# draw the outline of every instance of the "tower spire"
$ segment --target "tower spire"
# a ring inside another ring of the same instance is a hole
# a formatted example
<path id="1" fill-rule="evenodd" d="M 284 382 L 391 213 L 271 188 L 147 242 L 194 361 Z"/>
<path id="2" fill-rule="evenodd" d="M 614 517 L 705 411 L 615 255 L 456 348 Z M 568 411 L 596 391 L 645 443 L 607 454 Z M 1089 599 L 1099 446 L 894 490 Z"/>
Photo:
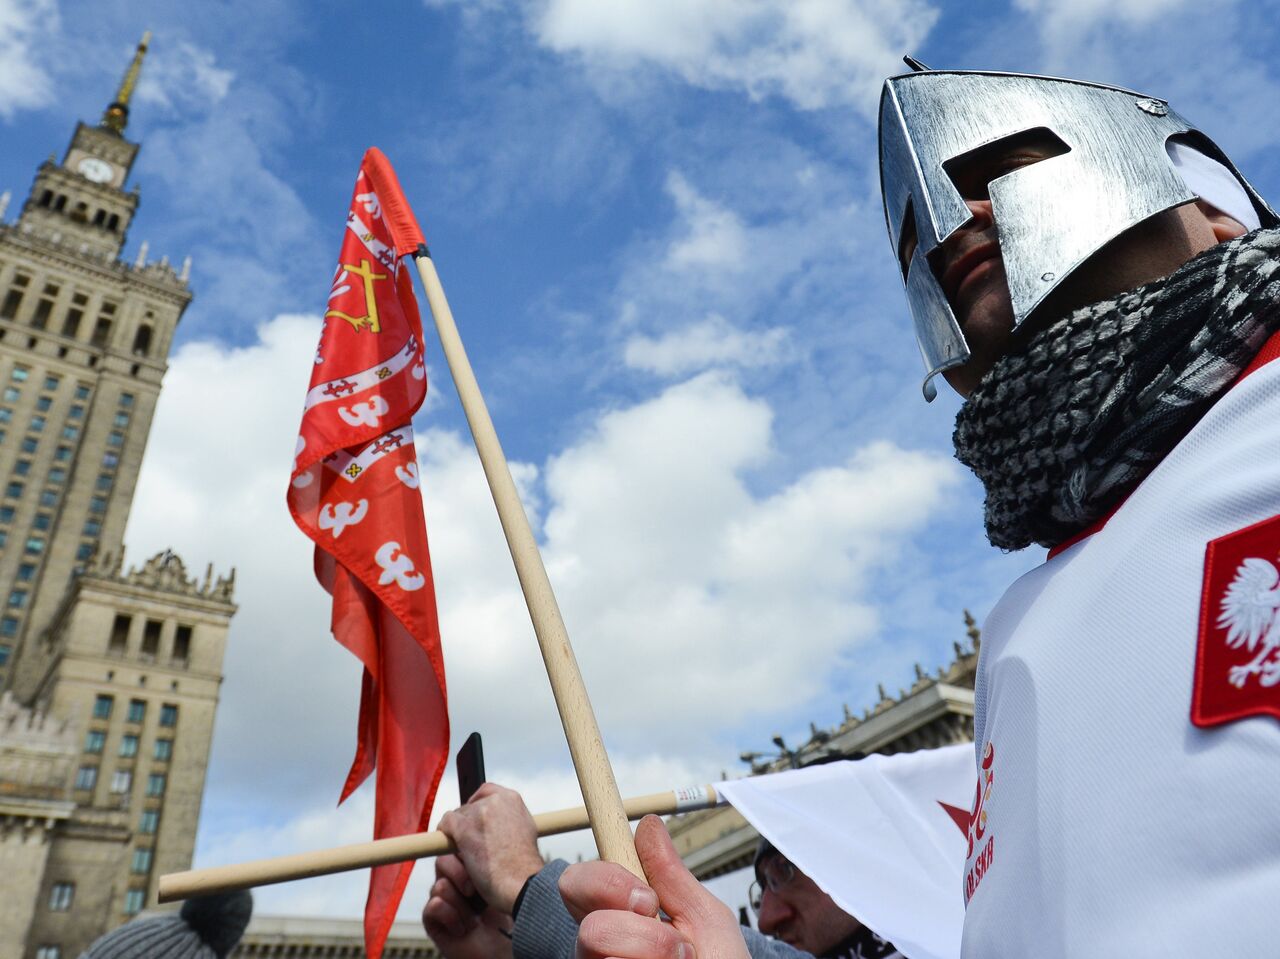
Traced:
<path id="1" fill-rule="evenodd" d="M 111 130 L 118 135 L 123 135 L 128 119 L 129 109 L 128 105 L 139 77 L 143 59 L 147 51 L 152 32 L 146 31 L 138 45 L 131 63 L 124 75 L 114 101 L 108 106 L 102 117 L 101 126 Z"/>

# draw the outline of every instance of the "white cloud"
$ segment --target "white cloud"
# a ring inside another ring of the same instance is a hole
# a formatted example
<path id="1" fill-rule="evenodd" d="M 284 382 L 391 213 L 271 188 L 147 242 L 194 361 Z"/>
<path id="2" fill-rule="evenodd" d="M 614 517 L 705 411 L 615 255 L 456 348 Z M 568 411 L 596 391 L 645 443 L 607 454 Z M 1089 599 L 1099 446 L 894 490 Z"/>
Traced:
<path id="1" fill-rule="evenodd" d="M 1041 34 L 1047 38 L 1062 30 L 1077 30 L 1108 21 L 1129 24 L 1145 24 L 1188 4 L 1191 0 L 1013 0 L 1016 7 L 1041 18 Z"/>
<path id="2" fill-rule="evenodd" d="M 53 83 L 35 48 L 40 38 L 57 27 L 57 8 L 54 0 L 0 0 L 0 117 L 11 118 L 18 110 L 42 107 L 53 101 Z"/>
<path id="3" fill-rule="evenodd" d="M 832 458 L 771 492 L 753 491 L 748 479 L 773 458 L 772 410 L 723 373 L 701 375 L 632 405 L 603 413 L 541 471 L 529 464 L 513 464 L 529 500 L 548 566 L 625 792 L 646 792 L 715 775 L 743 718 L 779 715 L 830 690 L 839 657 L 876 635 L 878 601 L 868 584 L 936 510 L 958 474 L 950 460 L 881 443 Z M 312 579 L 309 543 L 287 518 L 284 495 L 318 319 L 286 315 L 260 327 L 257 341 L 242 348 L 190 342 L 173 356 L 127 534 L 133 558 L 173 545 L 192 566 L 237 564 L 239 613 L 233 623 L 200 844 L 211 858 L 251 857 L 362 838 L 368 831 L 367 797 L 348 810 L 329 812 L 351 757 L 359 680 L 357 661 L 327 635 L 328 599 Z M 574 805 L 566 752 L 528 620 L 475 453 L 454 432 L 419 428 L 424 495 L 439 599 L 455 741 L 472 728 L 485 731 L 491 770 L 528 791 L 531 805 Z M 357 912 L 363 880 L 346 877 L 268 895 L 261 911 Z"/>
<path id="4" fill-rule="evenodd" d="M 218 67 L 213 53 L 187 41 L 181 41 L 175 46 L 161 46 L 148 53 L 147 62 L 137 89 L 138 100 L 147 104 L 181 111 L 184 115 L 220 103 L 226 96 L 235 77 L 234 71 Z"/>
<path id="5" fill-rule="evenodd" d="M 767 366 L 787 361 L 794 356 L 788 330 L 777 326 L 758 332 L 740 330 L 718 315 L 712 315 L 703 321 L 658 337 L 634 336 L 626 341 L 623 358 L 628 366 L 666 376 L 679 376 L 714 366 L 729 365 L 749 368 Z"/>
<path id="6" fill-rule="evenodd" d="M 684 221 L 684 234 L 676 239 L 668 250 L 666 260 L 668 266 L 677 269 L 706 269 L 739 270 L 744 267 L 748 248 L 746 231 L 739 217 L 732 211 L 705 198 L 677 171 L 668 176 L 667 189 L 676 204 L 678 214 Z"/>
<path id="7" fill-rule="evenodd" d="M 778 94 L 803 109 L 851 105 L 872 114 L 884 76 L 896 71 L 902 55 L 917 49 L 937 18 L 938 11 L 921 0 L 619 0 L 605 5 L 591 0 L 548 0 L 533 17 L 540 42 L 560 53 L 580 55 L 594 69 L 609 71 L 657 66 L 671 71 L 697 87 L 745 91 L 753 100 Z"/>

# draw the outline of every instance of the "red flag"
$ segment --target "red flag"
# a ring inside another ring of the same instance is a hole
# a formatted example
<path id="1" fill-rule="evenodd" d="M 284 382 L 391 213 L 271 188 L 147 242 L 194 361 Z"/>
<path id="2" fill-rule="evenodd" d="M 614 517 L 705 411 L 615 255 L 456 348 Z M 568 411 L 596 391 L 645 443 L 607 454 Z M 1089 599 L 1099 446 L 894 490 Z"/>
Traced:
<path id="1" fill-rule="evenodd" d="M 367 151 L 356 182 L 303 415 L 287 502 L 296 524 L 315 542 L 315 573 L 333 599 L 331 627 L 335 638 L 363 661 L 364 671 L 356 754 L 339 799 L 340 803 L 376 769 L 375 839 L 425 830 L 447 757 L 449 736 L 445 679 L 411 419 L 422 403 L 427 389 L 420 321 L 407 262 L 400 258 L 421 246 L 421 236 L 389 163 L 378 150 Z M 371 959 L 379 957 L 413 866 L 410 862 L 373 868 L 365 915 L 366 950 Z"/>

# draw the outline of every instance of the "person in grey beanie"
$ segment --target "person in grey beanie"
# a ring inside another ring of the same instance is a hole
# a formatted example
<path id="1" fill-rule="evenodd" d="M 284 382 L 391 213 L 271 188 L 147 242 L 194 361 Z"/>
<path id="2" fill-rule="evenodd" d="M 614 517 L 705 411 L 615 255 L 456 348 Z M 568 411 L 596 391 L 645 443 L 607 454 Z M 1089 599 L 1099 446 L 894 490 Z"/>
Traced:
<path id="1" fill-rule="evenodd" d="M 232 893 L 187 900 L 178 913 L 135 919 L 102 936 L 80 955 L 79 959 L 225 959 L 239 942 L 248 924 L 252 911 L 252 896 L 247 890 Z"/>

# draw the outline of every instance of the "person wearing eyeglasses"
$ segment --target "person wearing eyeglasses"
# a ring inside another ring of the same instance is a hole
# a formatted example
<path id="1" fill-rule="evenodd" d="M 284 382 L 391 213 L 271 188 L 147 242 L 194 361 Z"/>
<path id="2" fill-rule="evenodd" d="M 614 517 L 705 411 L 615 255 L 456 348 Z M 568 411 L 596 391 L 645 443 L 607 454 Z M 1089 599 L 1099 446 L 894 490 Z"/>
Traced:
<path id="1" fill-rule="evenodd" d="M 882 939 L 855 917 L 845 912 L 810 878 L 802 872 L 766 840 L 761 839 L 754 861 L 756 879 L 750 887 L 749 902 L 756 915 L 760 932 L 772 936 L 801 951 L 823 959 L 888 959 L 901 955 L 892 944 Z"/>
<path id="2" fill-rule="evenodd" d="M 560 859 L 544 862 L 537 845 L 537 829 L 520 793 L 494 783 L 485 783 L 466 805 L 443 816 L 439 827 L 453 840 L 458 852 L 435 859 L 436 879 L 422 914 L 425 929 L 444 959 L 574 959 L 578 922 L 566 907 L 558 882 L 570 864 Z M 877 951 L 868 944 L 879 942 L 767 843 L 762 843 L 756 854 L 756 881 L 751 888 L 751 900 L 761 931 L 745 928 L 740 931 L 749 959 L 875 959 L 899 955 L 893 951 Z M 642 891 L 638 908 L 656 916 L 658 898 L 647 888 Z M 705 892 L 727 915 L 729 908 Z"/>

